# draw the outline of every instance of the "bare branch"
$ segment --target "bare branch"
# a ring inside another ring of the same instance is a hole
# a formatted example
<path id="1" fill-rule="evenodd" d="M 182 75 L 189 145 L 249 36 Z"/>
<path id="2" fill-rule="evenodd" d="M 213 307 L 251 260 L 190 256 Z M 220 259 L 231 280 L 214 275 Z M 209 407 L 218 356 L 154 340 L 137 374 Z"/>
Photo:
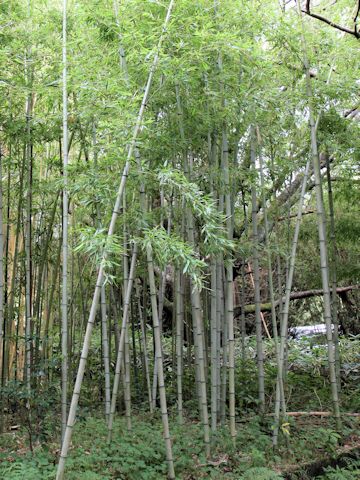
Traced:
<path id="1" fill-rule="evenodd" d="M 360 39 L 360 34 L 357 29 L 356 23 L 360 8 L 360 0 L 358 0 L 358 6 L 356 14 L 354 21 L 355 23 L 354 30 L 352 30 L 346 27 L 339 25 L 332 21 L 322 16 L 317 14 L 310 11 L 310 0 L 306 0 L 306 5 L 304 10 L 300 10 L 307 15 L 312 17 L 329 25 L 332 27 L 341 31 L 349 34 L 355 36 L 355 38 Z"/>
<path id="2" fill-rule="evenodd" d="M 357 8 L 356 13 L 354 19 L 354 28 L 355 32 L 357 32 L 358 34 L 357 25 L 357 21 L 360 10 L 360 0 L 358 0 Z"/>

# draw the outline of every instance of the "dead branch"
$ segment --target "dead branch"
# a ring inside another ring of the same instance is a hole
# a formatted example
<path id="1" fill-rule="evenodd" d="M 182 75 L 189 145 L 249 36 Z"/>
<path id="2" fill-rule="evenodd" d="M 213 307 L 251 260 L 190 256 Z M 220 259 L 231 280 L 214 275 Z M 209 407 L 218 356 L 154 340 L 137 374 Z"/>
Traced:
<path id="1" fill-rule="evenodd" d="M 310 298 L 315 296 L 319 296 L 323 294 L 323 289 L 316 289 L 310 290 L 296 292 L 292 292 L 290 296 L 290 301 L 301 299 Z M 336 290 L 337 294 L 340 295 L 345 293 L 351 290 L 355 290 L 360 288 L 360 285 L 352 285 L 350 286 L 342 287 L 338 287 Z M 255 313 L 255 304 L 249 304 L 244 306 L 245 313 Z M 260 305 L 261 311 L 271 311 L 271 302 L 267 302 Z M 241 306 L 234 306 L 234 317 L 241 315 Z M 279 306 L 280 300 L 275 301 L 275 306 Z M 284 301 L 285 297 L 281 300 Z"/>

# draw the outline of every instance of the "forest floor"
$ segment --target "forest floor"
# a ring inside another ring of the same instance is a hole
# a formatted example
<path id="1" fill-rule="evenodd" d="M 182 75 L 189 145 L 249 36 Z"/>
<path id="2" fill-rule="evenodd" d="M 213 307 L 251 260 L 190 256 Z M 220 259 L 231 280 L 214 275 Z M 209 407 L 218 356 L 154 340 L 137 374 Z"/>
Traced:
<path id="1" fill-rule="evenodd" d="M 277 371 L 272 342 L 265 342 L 265 359 L 266 414 L 261 419 L 258 415 L 257 374 L 254 339 L 250 339 L 247 352 L 247 360 L 238 363 L 236 368 L 237 428 L 236 446 L 232 444 L 227 426 L 219 429 L 212 436 L 211 459 L 205 459 L 202 427 L 199 423 L 197 399 L 193 395 L 194 373 L 190 367 L 184 369 L 183 384 L 185 425 L 179 426 L 176 413 L 177 390 L 171 371 L 167 372 L 167 394 L 170 407 L 170 426 L 177 479 L 190 480 L 204 479 L 255 480 L 307 480 L 313 478 L 321 480 L 360 480 L 360 416 L 343 415 L 342 431 L 337 431 L 332 416 L 291 416 L 282 426 L 277 451 L 272 448 L 273 406 Z M 108 446 L 106 422 L 99 408 L 103 397 L 103 377 L 100 370 L 94 368 L 83 388 L 66 469 L 66 480 L 165 480 L 167 471 L 160 412 L 150 415 L 146 407 L 146 390 L 134 377 L 132 415 L 132 429 L 128 432 L 123 414 L 119 413 L 114 426 L 112 443 Z M 0 480 L 54 480 L 59 455 L 60 427 L 58 378 L 54 377 L 53 383 L 44 383 L 32 399 L 31 423 L 28 416 L 26 391 L 20 382 L 9 385 L 6 398 L 8 412 L 4 432 L 0 437 Z M 331 411 L 327 365 L 326 346 L 304 341 L 290 341 L 286 394 L 288 411 Z M 341 400 L 341 412 L 360 412 L 359 337 L 341 338 L 340 351 L 343 358 Z M 165 349 L 165 355 L 171 356 L 171 347 Z"/>
<path id="2" fill-rule="evenodd" d="M 324 480 L 347 480 L 360 478 L 360 418 L 348 416 L 344 421 L 342 434 L 336 433 L 332 420 L 328 417 L 302 417 L 290 420 L 277 452 L 273 451 L 271 441 L 271 420 L 254 416 L 241 419 L 238 429 L 236 449 L 232 445 L 226 429 L 219 429 L 213 438 L 212 457 L 208 461 L 204 455 L 201 426 L 196 422 L 188 421 L 182 426 L 176 425 L 176 418 L 172 423 L 173 446 L 177 478 L 186 480 L 205 479 L 229 479 L 260 480 L 320 478 Z M 108 446 L 106 441 L 107 431 L 104 419 L 96 417 L 83 418 L 76 423 L 70 455 L 67 461 L 66 480 L 108 480 L 112 479 L 141 480 L 158 480 L 166 477 L 166 466 L 160 418 L 138 413 L 132 418 L 132 431 L 127 431 L 124 419 L 117 419 L 112 444 Z M 17 430 L 3 434 L 0 438 L 0 478 L 6 480 L 38 480 L 53 479 L 59 454 L 59 445 L 50 432 L 34 441 L 32 453 L 29 447 L 29 434 L 25 431 Z M 341 463 L 341 467 L 334 463 L 319 475 L 322 466 L 327 466 L 329 458 L 336 458 L 345 453 L 353 452 L 352 459 Z"/>

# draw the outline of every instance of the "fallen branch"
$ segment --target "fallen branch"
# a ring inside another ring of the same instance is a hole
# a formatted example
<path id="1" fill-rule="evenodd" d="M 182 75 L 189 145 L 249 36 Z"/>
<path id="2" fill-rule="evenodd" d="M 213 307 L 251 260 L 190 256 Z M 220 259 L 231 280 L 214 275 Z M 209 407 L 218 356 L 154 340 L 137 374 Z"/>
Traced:
<path id="1" fill-rule="evenodd" d="M 332 413 L 334 412 L 326 411 L 308 411 L 310 412 L 304 411 L 300 411 L 296 412 L 286 412 L 286 416 L 294 417 L 307 416 L 323 416 L 327 417 L 335 415 Z M 345 416 L 356 417 L 360 417 L 360 413 L 352 413 L 344 412 L 340 415 Z M 275 414 L 271 413 L 273 414 L 269 414 L 266 416 L 272 416 Z"/>
<path id="2" fill-rule="evenodd" d="M 297 213 L 293 213 L 293 214 L 286 215 L 278 217 L 277 219 L 278 221 L 282 221 L 297 217 Z M 317 212 L 313 209 L 309 209 L 302 212 L 302 216 L 315 213 Z"/>
<path id="3" fill-rule="evenodd" d="M 299 299 L 311 298 L 311 297 L 323 295 L 323 289 L 315 289 L 313 290 L 309 290 L 296 292 L 292 292 L 290 296 L 291 301 Z M 341 294 L 349 291 L 359 289 L 360 285 L 352 285 L 350 286 L 342 287 L 338 287 L 336 290 L 337 294 Z M 262 312 L 267 311 L 271 311 L 271 302 L 261 303 L 260 307 Z M 255 307 L 254 303 L 249 305 L 245 305 L 244 308 L 245 313 L 255 313 Z M 241 313 L 241 306 L 234 306 L 234 315 L 238 317 Z M 280 300 L 275 301 L 275 306 L 279 306 Z M 284 301 L 285 297 L 281 300 Z"/>

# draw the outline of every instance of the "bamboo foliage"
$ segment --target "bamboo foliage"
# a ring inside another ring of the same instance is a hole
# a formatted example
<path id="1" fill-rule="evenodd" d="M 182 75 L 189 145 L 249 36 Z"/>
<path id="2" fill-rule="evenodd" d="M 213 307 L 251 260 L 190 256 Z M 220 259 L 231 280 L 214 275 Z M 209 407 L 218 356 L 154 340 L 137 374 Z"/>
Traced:
<path id="1" fill-rule="evenodd" d="M 343 312 L 354 307 L 336 296 L 357 295 L 355 281 L 346 287 L 344 274 L 343 259 L 353 261 L 358 248 L 340 234 L 335 239 L 335 229 L 345 228 L 344 205 L 352 193 L 344 185 L 353 172 L 358 143 L 355 124 L 346 112 L 355 95 L 345 88 L 356 81 L 356 74 L 342 71 L 354 51 L 351 42 L 330 34 L 326 46 L 321 45 L 322 27 L 309 26 L 291 4 L 281 12 L 276 4 L 245 6 L 238 2 L 197 2 L 168 0 L 165 11 L 161 2 L 121 1 L 60 2 L 55 13 L 47 6 L 40 18 L 38 0 L 0 9 L 3 40 L 0 53 L 6 67 L 0 82 L 2 95 L 0 135 L 0 430 L 5 430 L 10 417 L 26 423 L 30 445 L 42 427 L 38 406 L 44 396 L 49 403 L 61 392 L 60 405 L 53 407 L 53 421 L 61 421 L 61 450 L 56 480 L 63 480 L 75 424 L 83 425 L 77 412 L 80 401 L 104 412 L 108 443 L 115 441 L 118 424 L 135 433 L 141 410 L 155 423 L 161 414 L 169 479 L 175 477 L 178 435 L 173 453 L 170 418 L 178 420 L 177 432 L 186 431 L 189 420 L 200 425 L 207 462 L 217 450 L 219 439 L 227 434 L 235 452 L 239 450 L 237 428 L 251 409 L 273 418 L 272 439 L 274 448 L 287 441 L 284 428 L 293 397 L 287 377 L 294 342 L 288 340 L 290 326 L 304 323 L 307 298 L 323 297 L 333 412 L 339 427 L 340 343 L 337 325 L 343 321 Z M 330 52 L 338 64 L 336 81 L 322 80 Z M 75 379 L 70 406 L 68 392 L 70 379 Z M 327 225 L 323 196 L 328 201 L 329 221 Z M 84 398 L 80 397 L 84 379 L 87 383 Z M 321 190 L 326 174 L 327 194 Z M 355 221 L 346 229 L 355 232 Z M 313 267 L 319 255 L 320 269 Z M 56 60 L 62 48 L 62 62 Z"/>

